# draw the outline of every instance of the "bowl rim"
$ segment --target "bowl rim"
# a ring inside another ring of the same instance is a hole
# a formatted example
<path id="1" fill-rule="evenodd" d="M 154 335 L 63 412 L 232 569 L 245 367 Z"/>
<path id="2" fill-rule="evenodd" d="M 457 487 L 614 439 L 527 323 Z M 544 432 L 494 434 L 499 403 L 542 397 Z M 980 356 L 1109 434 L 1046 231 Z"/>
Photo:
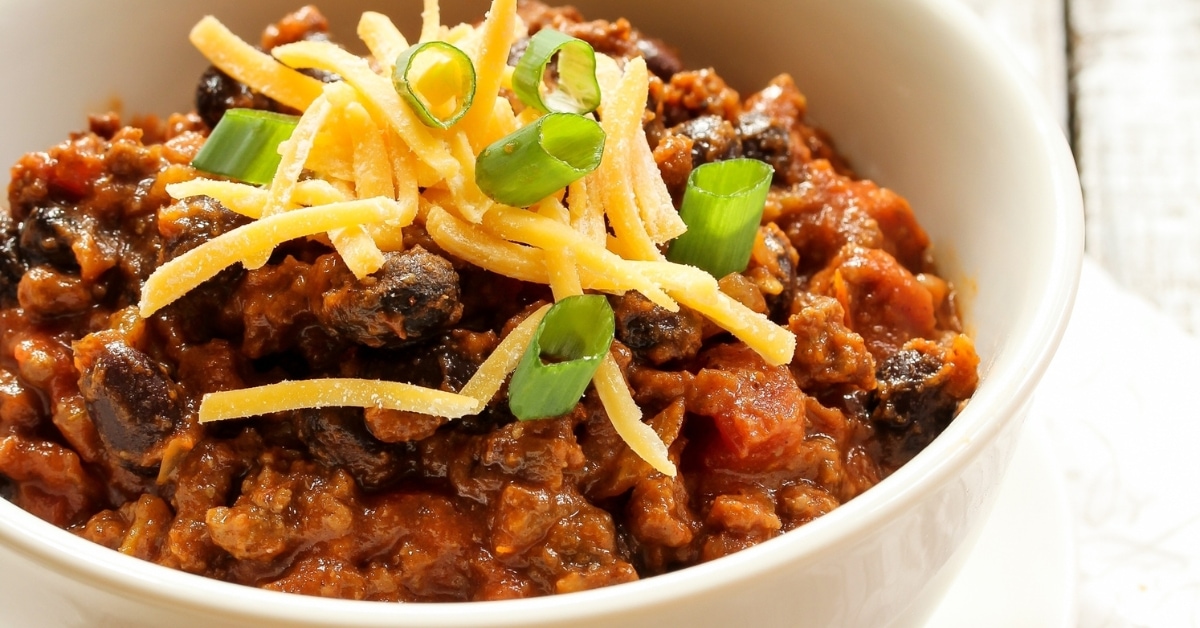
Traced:
<path id="1" fill-rule="evenodd" d="M 43 521 L 4 500 L 0 500 L 0 544 L 34 562 L 52 567 L 57 572 L 115 595 L 178 610 L 182 608 L 226 618 L 280 620 L 307 626 L 330 622 L 363 626 L 413 624 L 436 626 L 520 625 L 539 622 L 567 622 L 594 615 L 596 609 L 630 612 L 697 596 L 749 575 L 777 570 L 792 562 L 823 555 L 857 542 L 859 534 L 898 513 L 922 492 L 953 479 L 1026 405 L 1062 338 L 1074 302 L 1083 256 L 1083 207 L 1076 165 L 1059 125 L 1031 81 L 968 8 L 952 0 L 911 0 L 912 10 L 925 12 L 941 34 L 951 36 L 989 67 L 990 74 L 1003 80 L 1002 88 L 1012 92 L 1025 109 L 1021 118 L 1031 122 L 1050 165 L 1055 207 L 1054 245 L 1047 283 L 1027 331 L 1005 370 L 988 374 L 987 381 L 999 381 L 983 399 L 976 397 L 940 437 L 879 485 L 893 488 L 869 491 L 796 530 L 718 560 L 639 581 L 566 595 L 502 601 L 424 604 L 390 604 L 318 598 L 257 589 L 174 570 L 112 551 Z M 984 406 L 997 419 L 989 420 L 972 407 Z"/>

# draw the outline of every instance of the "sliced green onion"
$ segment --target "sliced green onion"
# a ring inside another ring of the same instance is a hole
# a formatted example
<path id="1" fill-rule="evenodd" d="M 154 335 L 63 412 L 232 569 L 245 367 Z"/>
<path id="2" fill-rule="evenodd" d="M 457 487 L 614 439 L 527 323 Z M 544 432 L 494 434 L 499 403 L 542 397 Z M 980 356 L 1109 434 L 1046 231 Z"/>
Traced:
<path id="1" fill-rule="evenodd" d="M 741 272 L 747 267 L 773 175 L 773 168 L 762 161 L 742 158 L 705 164 L 693 170 L 689 177 L 680 211 L 680 217 L 688 227 L 686 232 L 672 242 L 667 256 L 670 261 L 696 266 L 719 278 L 733 272 Z"/>
<path id="2" fill-rule="evenodd" d="M 268 185 L 273 178 L 281 160 L 278 150 L 279 144 L 288 139 L 297 125 L 299 117 L 259 110 L 235 108 L 226 111 L 193 161 L 192 166 L 203 171 L 258 185 Z"/>
<path id="3" fill-rule="evenodd" d="M 516 207 L 527 207 L 545 198 L 596 169 L 600 164 L 605 142 L 605 133 L 597 122 L 577 114 L 555 113 L 545 116 L 501 139 L 484 149 L 476 160 L 476 181 L 482 191 L 497 202 Z"/>
<path id="4" fill-rule="evenodd" d="M 600 104 L 601 96 L 596 74 L 596 61 L 594 49 L 586 42 L 552 29 L 543 29 L 533 36 L 515 68 L 512 81 L 514 90 L 522 102 L 544 113 L 559 112 L 584 114 L 594 111 Z M 558 54 L 557 73 L 557 89 L 545 85 L 545 73 L 547 65 Z"/>
<path id="5" fill-rule="evenodd" d="M 579 295 L 565 298 L 556 303 L 547 311 L 515 371 L 509 384 L 509 408 L 520 421 L 560 416 L 570 411 L 580 399 L 611 345 L 614 335 L 614 314 L 606 298 L 600 295 Z"/>
<path id="6" fill-rule="evenodd" d="M 472 104 L 476 89 L 476 73 L 470 58 L 460 49 L 448 43 L 440 41 L 429 41 L 410 47 L 397 57 L 393 73 L 393 84 L 397 92 L 409 105 L 425 125 L 443 129 L 450 127 L 463 117 Z"/>

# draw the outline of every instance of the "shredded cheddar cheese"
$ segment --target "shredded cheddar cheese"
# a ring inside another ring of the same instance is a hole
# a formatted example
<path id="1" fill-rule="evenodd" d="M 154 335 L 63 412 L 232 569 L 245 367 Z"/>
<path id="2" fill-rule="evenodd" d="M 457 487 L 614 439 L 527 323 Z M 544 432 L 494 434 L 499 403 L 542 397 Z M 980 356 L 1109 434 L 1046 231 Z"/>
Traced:
<path id="1" fill-rule="evenodd" d="M 403 383 L 347 378 L 329 378 L 308 380 L 288 381 L 252 388 L 218 392 L 205 395 L 198 410 L 200 423 L 261 415 L 290 410 L 339 406 L 390 409 L 428 414 L 450 418 L 457 418 L 478 412 L 481 407 L 476 399 L 463 395 Z"/>
<path id="2" fill-rule="evenodd" d="M 283 242 L 351 225 L 384 221 L 395 216 L 398 210 L 394 200 L 380 198 L 354 201 L 300 209 L 262 219 L 216 237 L 162 265 L 148 278 L 144 286 L 139 311 L 143 317 L 148 317 L 235 263 L 250 258 L 260 258 Z"/>
<path id="3" fill-rule="evenodd" d="M 545 305 L 537 310 L 515 327 L 493 351 L 463 388 L 461 394 L 475 399 L 482 405 L 488 404 L 502 386 L 506 377 L 515 369 L 541 321 L 549 309 L 550 305 Z"/>
<path id="4" fill-rule="evenodd" d="M 635 290 L 668 311 L 687 306 L 740 339 L 774 365 L 792 360 L 795 336 L 721 292 L 715 279 L 698 269 L 665 261 L 659 247 L 686 230 L 660 176 L 641 124 L 650 81 L 645 61 L 636 57 L 623 64 L 598 53 L 597 78 L 603 97 L 597 116 L 607 138 L 599 169 L 527 210 L 505 206 L 484 195 L 475 182 L 475 159 L 482 149 L 539 117 L 534 109 L 517 110 L 501 91 L 512 89 L 512 69 L 507 63 L 510 47 L 525 31 L 512 0 L 495 0 L 481 25 L 443 26 L 438 0 L 424 0 L 419 42 L 442 40 L 456 45 L 470 57 L 477 73 L 475 103 L 458 123 L 446 130 L 427 128 L 394 90 L 391 77 L 395 60 L 410 42 L 386 15 L 364 12 L 356 28 L 371 57 L 362 58 L 328 42 L 303 41 L 280 46 L 265 54 L 240 39 L 213 17 L 203 18 L 191 31 L 191 41 L 214 65 L 255 90 L 302 112 L 294 134 L 280 146 L 281 164 L 267 188 L 223 180 L 195 179 L 166 187 L 173 199 L 205 195 L 254 221 L 217 237 L 160 266 L 144 284 L 139 313 L 147 318 L 236 262 L 252 269 L 265 263 L 278 245 L 296 238 L 314 238 L 333 246 L 356 277 L 364 279 L 382 267 L 387 252 L 404 250 L 403 228 L 417 221 L 444 252 L 497 274 L 549 286 L 556 300 L 590 291 L 617 294 Z M 479 412 L 496 396 L 519 361 L 549 305 L 514 327 L 458 394 L 387 381 L 348 379 L 292 381 L 206 395 L 200 406 L 201 421 L 216 421 L 311 407 L 340 406 L 388 408 L 455 418 Z M 665 475 L 676 474 L 666 446 L 644 419 L 611 353 L 592 380 L 615 430 L 636 454 Z M 342 79 L 325 85 L 297 71 L 310 68 L 332 72 Z"/>
<path id="5" fill-rule="evenodd" d="M 305 110 L 322 92 L 322 82 L 281 64 L 242 40 L 232 33 L 216 18 L 209 16 L 202 19 L 192 30 L 189 38 L 192 44 L 215 66 L 233 78 L 253 87 L 269 97 L 294 109 Z"/>

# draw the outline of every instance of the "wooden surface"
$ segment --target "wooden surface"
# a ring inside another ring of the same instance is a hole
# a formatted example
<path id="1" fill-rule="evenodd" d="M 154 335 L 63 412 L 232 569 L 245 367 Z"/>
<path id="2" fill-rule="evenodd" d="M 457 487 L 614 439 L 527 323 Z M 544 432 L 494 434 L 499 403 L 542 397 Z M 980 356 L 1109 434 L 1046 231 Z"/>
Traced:
<path id="1" fill-rule="evenodd" d="M 977 12 L 1028 70 L 1069 131 L 1079 168 L 1087 208 L 1087 252 L 1124 286 L 1148 298 L 1189 331 L 1200 332 L 1200 0 L 960 0 Z"/>
<path id="2" fill-rule="evenodd" d="M 1200 572 L 1195 563 L 1195 539 L 1200 536 L 1194 491 L 1163 492 L 1163 487 L 1178 477 L 1195 478 L 1191 440 L 1182 435 L 1194 426 L 1194 413 L 1185 397 L 1167 393 L 1194 382 L 1196 335 L 1200 330 L 1200 0 L 960 0 L 978 13 L 1029 72 L 1063 122 L 1075 152 L 1085 199 L 1087 252 L 1121 286 L 1150 300 L 1159 310 L 1141 309 L 1117 288 L 1105 288 L 1107 279 L 1088 266 L 1072 326 L 1045 383 L 1053 393 L 1041 396 L 1038 412 L 1048 416 L 1076 524 L 1078 625 L 1102 627 L 1200 625 Z M 1171 320 L 1193 335 L 1172 329 Z M 1127 430 L 1132 418 L 1140 429 Z"/>

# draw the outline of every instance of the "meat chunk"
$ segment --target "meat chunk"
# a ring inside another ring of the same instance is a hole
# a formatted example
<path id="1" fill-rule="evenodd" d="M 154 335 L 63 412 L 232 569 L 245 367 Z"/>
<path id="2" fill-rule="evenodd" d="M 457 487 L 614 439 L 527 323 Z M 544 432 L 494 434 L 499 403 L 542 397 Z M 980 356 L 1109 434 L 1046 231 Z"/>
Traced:
<path id="1" fill-rule="evenodd" d="M 389 254 L 384 266 L 375 274 L 361 281 L 348 280 L 323 295 L 319 316 L 322 321 L 352 341 L 371 347 L 379 347 L 428 336 L 458 322 L 462 314 L 458 274 L 447 260 L 418 246 L 399 254 Z"/>
<path id="2" fill-rule="evenodd" d="M 845 315 L 843 308 L 834 298 L 805 293 L 795 301 L 795 313 L 789 318 L 788 329 L 796 336 L 796 350 L 790 367 L 800 385 L 807 390 L 813 387 L 849 386 L 867 390 L 874 388 L 875 362 L 862 337 L 848 328 L 844 323 Z"/>
<path id="3" fill-rule="evenodd" d="M 851 246 L 847 246 L 826 269 L 816 275 L 809 286 L 811 292 L 837 298 L 846 312 L 847 325 L 865 339 L 868 348 L 877 360 L 883 360 L 910 339 L 931 337 L 936 327 L 936 320 L 933 298 L 928 289 L 894 258 L 883 250 Z"/>
<path id="4" fill-rule="evenodd" d="M 76 523 L 102 500 L 103 488 L 85 469 L 77 453 L 62 445 L 53 442 L 10 434 L 0 438 L 0 477 L 6 477 L 17 485 L 10 490 L 13 494 L 12 501 L 18 506 L 45 520 L 62 527 Z"/>
<path id="5" fill-rule="evenodd" d="M 693 142 L 690 137 L 664 132 L 654 146 L 653 155 L 661 175 L 675 205 L 679 206 L 686 188 L 687 181 L 693 168 L 692 152 Z"/>
<path id="6" fill-rule="evenodd" d="M 759 472 L 788 467 L 804 462 L 798 454 L 806 435 L 806 398 L 785 366 L 775 367 L 766 364 L 760 356 L 744 344 L 720 345 L 707 351 L 703 357 L 705 367 L 699 371 L 687 393 L 686 403 L 689 412 L 712 418 L 717 437 L 710 442 L 705 458 L 714 467 L 750 472 Z"/>
<path id="7" fill-rule="evenodd" d="M 704 115 L 714 115 L 731 122 L 735 122 L 742 109 L 738 93 L 727 85 L 722 78 L 709 68 L 704 70 L 680 72 L 674 75 L 665 83 L 652 85 L 650 97 L 652 111 L 663 120 L 663 124 L 670 127 Z"/>
<path id="8" fill-rule="evenodd" d="M 648 37 L 630 25 L 628 21 L 622 18 L 612 22 L 603 20 L 585 21 L 582 15 L 573 7 L 551 7 L 543 3 L 529 0 L 521 0 L 518 4 L 518 12 L 532 35 L 545 28 L 551 28 L 588 42 L 598 51 L 616 58 L 625 59 L 640 56 L 644 58 L 650 71 L 665 80 L 674 74 L 683 70 L 683 64 L 677 51 L 659 39 Z M 527 40 L 521 40 L 514 47 L 509 63 L 513 63 L 526 48 Z"/>
<path id="9" fill-rule="evenodd" d="M 270 50 L 276 47 L 301 41 L 329 41 L 329 24 L 324 15 L 314 5 L 306 5 L 295 11 L 286 15 L 278 21 L 266 27 L 262 33 L 261 46 L 264 50 Z"/>
<path id="10" fill-rule="evenodd" d="M 175 383 L 161 366 L 144 353 L 119 341 L 88 343 L 82 346 L 90 354 L 80 359 L 86 366 L 79 381 L 80 391 L 86 400 L 88 411 L 109 453 L 127 465 L 137 467 L 153 467 L 161 457 L 161 445 L 183 419 L 185 399 Z"/>

